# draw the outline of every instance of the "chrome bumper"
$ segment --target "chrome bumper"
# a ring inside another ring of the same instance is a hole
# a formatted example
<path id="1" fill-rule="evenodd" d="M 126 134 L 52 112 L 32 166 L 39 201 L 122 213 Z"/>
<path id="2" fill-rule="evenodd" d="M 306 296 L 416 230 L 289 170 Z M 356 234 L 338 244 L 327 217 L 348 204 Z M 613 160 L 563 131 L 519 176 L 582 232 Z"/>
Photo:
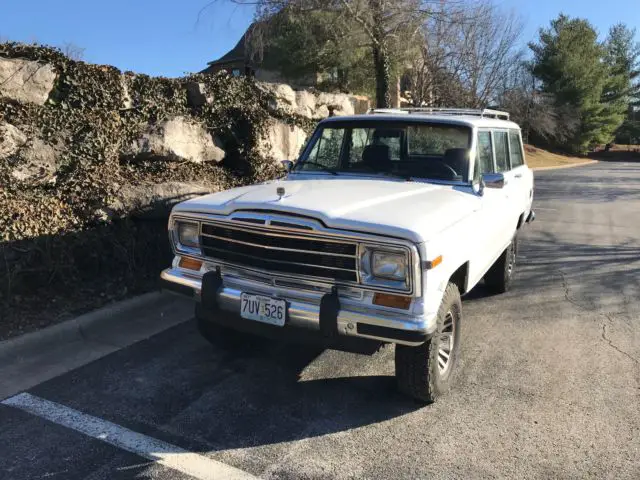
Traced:
<path id="1" fill-rule="evenodd" d="M 337 328 L 338 334 L 407 345 L 419 345 L 435 331 L 435 322 L 429 322 L 426 318 L 396 313 L 390 313 L 377 311 L 373 312 L 368 308 L 350 303 L 348 298 L 340 298 L 341 307 L 337 316 Z M 287 299 L 288 307 L 287 326 L 295 327 L 318 331 L 320 336 L 320 302 L 322 295 L 316 292 L 276 288 L 266 285 L 262 285 L 236 278 L 228 278 L 223 275 L 223 286 L 218 290 L 216 298 L 220 309 L 239 316 L 241 301 L 241 291 Z M 178 268 L 163 270 L 161 277 L 168 290 L 193 296 L 196 301 L 200 300 L 202 284 L 200 277 L 189 275 Z"/>

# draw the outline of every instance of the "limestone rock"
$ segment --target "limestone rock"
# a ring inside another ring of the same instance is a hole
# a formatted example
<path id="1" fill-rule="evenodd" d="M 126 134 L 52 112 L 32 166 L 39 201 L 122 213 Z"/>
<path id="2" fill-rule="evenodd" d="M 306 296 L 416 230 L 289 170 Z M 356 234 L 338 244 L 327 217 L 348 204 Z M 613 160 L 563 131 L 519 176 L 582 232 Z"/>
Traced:
<path id="1" fill-rule="evenodd" d="M 20 150 L 18 163 L 11 173 L 14 178 L 22 182 L 34 184 L 39 184 L 55 182 L 58 160 L 58 152 L 51 146 L 37 138 L 32 140 L 29 144 Z"/>
<path id="2" fill-rule="evenodd" d="M 317 104 L 326 106 L 329 112 L 336 116 L 353 115 L 354 113 L 354 106 L 351 101 L 349 96 L 345 94 L 341 94 L 323 93 L 325 92 L 318 94 Z"/>
<path id="3" fill-rule="evenodd" d="M 56 73 L 51 65 L 28 60 L 0 58 L 0 96 L 10 98 L 25 103 L 33 103 L 41 105 L 45 104 L 54 86 L 56 78 Z"/>
<path id="4" fill-rule="evenodd" d="M 300 90 L 295 92 L 296 98 L 296 106 L 297 104 L 296 112 L 297 114 L 310 119 L 317 118 L 316 109 L 316 96 L 312 93 L 308 91 L 304 90 Z"/>
<path id="5" fill-rule="evenodd" d="M 133 108 L 133 101 L 130 94 L 126 77 L 123 74 L 120 78 L 121 85 L 123 93 L 122 100 L 122 108 L 129 109 Z"/>
<path id="6" fill-rule="evenodd" d="M 353 95 L 348 98 L 351 102 L 354 109 L 354 114 L 364 114 L 368 113 L 368 112 L 371 107 L 371 102 L 369 98 L 365 96 Z"/>
<path id="7" fill-rule="evenodd" d="M 121 187 L 114 201 L 108 206 L 109 210 L 124 214 L 134 213 L 138 216 L 149 218 L 161 218 L 167 215 L 175 204 L 194 197 L 211 193 L 213 189 L 203 184 L 198 184 L 182 182 L 166 182 L 157 184 L 153 183 L 138 185 L 126 185 Z"/>
<path id="8" fill-rule="evenodd" d="M 0 159 L 6 158 L 16 153 L 27 141 L 27 136 L 21 131 L 13 125 L 6 123 L 0 123 Z"/>
<path id="9" fill-rule="evenodd" d="M 270 157 L 277 161 L 286 160 L 296 160 L 300 151 L 306 140 L 306 134 L 304 130 L 297 126 L 291 126 L 279 120 L 271 120 L 268 130 L 267 137 L 262 140 L 261 149 L 263 155 Z"/>
<path id="10" fill-rule="evenodd" d="M 274 83 L 261 83 L 260 86 L 265 90 L 273 94 L 275 98 L 275 108 L 289 112 L 295 111 L 296 107 L 296 93 L 288 84 Z"/>
<path id="11" fill-rule="evenodd" d="M 187 98 L 189 106 L 194 107 L 199 107 L 209 103 L 213 103 L 213 98 L 211 94 L 207 92 L 205 84 L 200 82 L 190 82 L 186 84 Z"/>
<path id="12" fill-rule="evenodd" d="M 224 158 L 225 154 L 219 141 L 211 136 L 203 126 L 188 120 L 183 117 L 175 117 L 151 128 L 135 141 L 127 153 L 134 156 L 155 156 L 200 163 L 212 161 L 219 162 Z"/>

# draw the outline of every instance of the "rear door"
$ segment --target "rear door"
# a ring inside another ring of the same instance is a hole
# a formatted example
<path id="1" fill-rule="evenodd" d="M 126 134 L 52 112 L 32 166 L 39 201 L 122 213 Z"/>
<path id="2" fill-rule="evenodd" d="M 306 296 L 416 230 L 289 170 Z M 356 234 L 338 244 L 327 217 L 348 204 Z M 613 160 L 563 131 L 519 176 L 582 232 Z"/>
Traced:
<path id="1" fill-rule="evenodd" d="M 512 191 L 514 195 L 514 201 L 517 201 L 518 217 L 524 214 L 525 219 L 530 209 L 533 190 L 533 174 L 524 162 L 524 154 L 520 131 L 515 129 L 509 129 L 509 144 L 511 168 L 513 179 L 513 186 Z"/>
<path id="2" fill-rule="evenodd" d="M 505 220 L 503 235 L 503 243 L 508 243 L 516 230 L 518 218 L 521 213 L 522 197 L 520 194 L 519 181 L 522 176 L 520 172 L 515 172 L 511 167 L 509 140 L 509 130 L 505 129 L 495 129 L 493 132 L 496 172 L 503 174 L 505 179 L 505 185 L 503 189 L 505 200 L 505 204 L 502 209 Z"/>

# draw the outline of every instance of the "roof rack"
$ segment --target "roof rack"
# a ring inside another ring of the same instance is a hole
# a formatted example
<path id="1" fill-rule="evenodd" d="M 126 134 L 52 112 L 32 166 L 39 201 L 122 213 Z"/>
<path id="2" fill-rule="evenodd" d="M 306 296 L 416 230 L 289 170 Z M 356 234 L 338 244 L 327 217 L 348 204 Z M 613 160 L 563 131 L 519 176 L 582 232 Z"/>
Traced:
<path id="1" fill-rule="evenodd" d="M 402 108 L 375 108 L 368 111 L 369 114 L 408 114 L 415 113 L 428 114 L 445 115 L 460 116 L 465 115 L 478 116 L 484 118 L 492 118 L 505 120 L 509 120 L 510 114 L 507 112 L 489 109 L 469 109 L 447 108 L 417 107 L 404 107 Z"/>

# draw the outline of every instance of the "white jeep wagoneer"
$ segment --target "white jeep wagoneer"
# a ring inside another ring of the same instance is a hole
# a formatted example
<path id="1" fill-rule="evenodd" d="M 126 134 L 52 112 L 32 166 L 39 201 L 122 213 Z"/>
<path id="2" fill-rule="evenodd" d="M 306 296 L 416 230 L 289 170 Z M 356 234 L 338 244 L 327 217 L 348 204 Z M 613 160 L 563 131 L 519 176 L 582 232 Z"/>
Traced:
<path id="1" fill-rule="evenodd" d="M 200 330 L 211 341 L 231 329 L 273 337 L 319 341 L 327 347 L 359 351 L 374 344 L 395 343 L 396 376 L 400 390 L 419 400 L 431 402 L 449 388 L 459 352 L 459 336 L 463 312 L 460 298 L 482 280 L 494 293 L 508 290 L 514 271 L 518 230 L 532 220 L 533 176 L 525 161 L 520 129 L 504 112 L 486 110 L 429 109 L 384 109 L 357 116 L 334 117 L 321 121 L 296 162 L 284 162 L 288 171 L 285 179 L 230 190 L 185 201 L 174 207 L 168 227 L 175 254 L 172 267 L 162 272 L 164 287 L 194 297 Z"/>

